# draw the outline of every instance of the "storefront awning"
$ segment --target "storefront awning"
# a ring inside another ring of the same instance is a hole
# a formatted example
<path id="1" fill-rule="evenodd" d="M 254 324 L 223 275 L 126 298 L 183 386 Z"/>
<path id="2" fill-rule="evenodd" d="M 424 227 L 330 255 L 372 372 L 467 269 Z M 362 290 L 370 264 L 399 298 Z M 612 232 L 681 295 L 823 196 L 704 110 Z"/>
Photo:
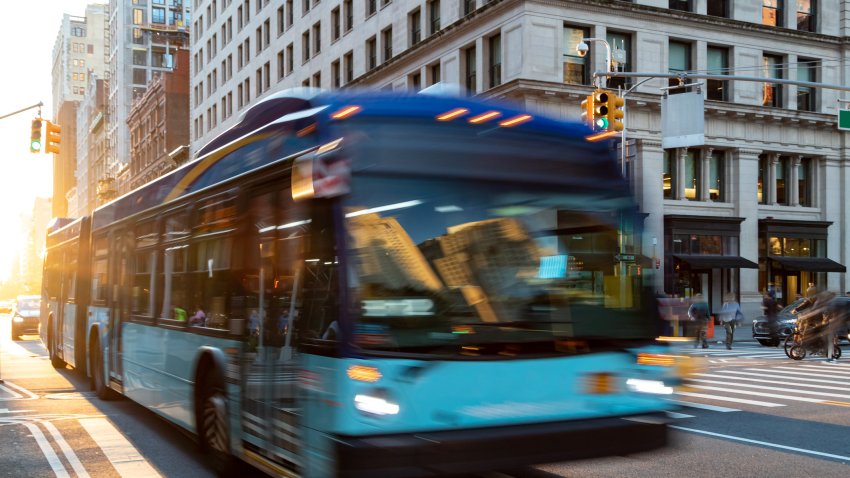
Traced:
<path id="1" fill-rule="evenodd" d="M 770 259 L 779 264 L 783 270 L 788 271 L 827 272 L 846 272 L 846 266 L 827 258 L 809 257 L 770 256 Z"/>
<path id="2" fill-rule="evenodd" d="M 707 255 L 673 255 L 674 258 L 686 263 L 693 270 L 708 270 L 716 268 L 758 268 L 758 264 L 739 256 Z"/>

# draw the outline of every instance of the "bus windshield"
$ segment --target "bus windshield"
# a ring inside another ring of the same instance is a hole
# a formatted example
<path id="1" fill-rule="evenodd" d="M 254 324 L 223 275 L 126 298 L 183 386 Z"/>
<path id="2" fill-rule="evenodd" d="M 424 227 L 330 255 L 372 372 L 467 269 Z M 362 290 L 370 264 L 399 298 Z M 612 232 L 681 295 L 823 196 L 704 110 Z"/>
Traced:
<path id="1" fill-rule="evenodd" d="M 563 188 L 496 181 L 361 174 L 354 177 L 345 210 L 350 265 L 348 277 L 359 320 L 354 329 L 355 340 L 362 348 L 427 352 L 452 349 L 480 351 L 496 343 L 501 354 L 505 345 L 541 352 L 556 352 L 556 344 L 573 339 L 608 338 L 621 339 L 650 338 L 653 330 L 648 316 L 642 313 L 643 303 L 638 266 L 619 262 L 620 226 L 631 228 L 632 217 L 621 209 L 623 202 L 573 193 Z"/>

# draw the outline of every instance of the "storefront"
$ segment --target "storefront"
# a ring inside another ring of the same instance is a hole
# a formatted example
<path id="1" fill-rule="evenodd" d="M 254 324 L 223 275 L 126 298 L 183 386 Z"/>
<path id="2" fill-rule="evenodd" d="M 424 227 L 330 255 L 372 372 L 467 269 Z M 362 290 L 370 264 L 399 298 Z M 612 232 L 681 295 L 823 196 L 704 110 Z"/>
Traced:
<path id="1" fill-rule="evenodd" d="M 798 296 L 804 295 L 809 283 L 814 283 L 818 289 L 823 290 L 827 287 L 827 273 L 832 272 L 844 273 L 847 267 L 828 258 L 827 249 L 828 228 L 833 223 L 820 221 L 802 221 L 780 220 L 769 217 L 759 221 L 759 290 L 764 293 L 770 283 L 774 285 L 779 303 L 788 304 Z"/>

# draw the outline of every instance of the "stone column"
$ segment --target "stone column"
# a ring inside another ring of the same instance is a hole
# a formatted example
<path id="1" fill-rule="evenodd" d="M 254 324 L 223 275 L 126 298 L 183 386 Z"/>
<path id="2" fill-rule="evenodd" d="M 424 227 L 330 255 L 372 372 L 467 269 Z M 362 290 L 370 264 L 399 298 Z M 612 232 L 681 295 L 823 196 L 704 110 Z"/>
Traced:
<path id="1" fill-rule="evenodd" d="M 801 156 L 797 154 L 790 156 L 791 160 L 791 167 L 788 176 L 789 176 L 788 181 L 786 184 L 786 188 L 789 193 L 789 205 L 796 207 L 800 206 L 799 185 L 799 167 L 801 163 Z"/>
<path id="2" fill-rule="evenodd" d="M 776 187 L 776 167 L 778 160 L 778 153 L 768 153 L 767 170 L 765 176 L 765 182 L 766 182 L 764 190 L 767 195 L 765 203 L 771 205 L 776 205 L 776 198 L 777 194 Z"/>
<path id="3" fill-rule="evenodd" d="M 743 257 L 754 262 L 758 262 L 758 204 L 757 187 L 760 150 L 738 149 L 735 153 L 726 155 L 731 164 L 726 170 L 730 172 L 728 184 L 729 195 L 727 201 L 734 203 L 736 216 L 745 218 L 740 227 L 740 249 L 739 254 Z M 758 290 L 758 269 L 741 268 L 740 277 L 741 304 L 746 317 L 753 317 L 763 314 L 760 308 L 761 296 Z"/>
<path id="4" fill-rule="evenodd" d="M 633 167 L 635 194 L 640 207 L 640 211 L 648 214 L 643 223 L 643 234 L 641 242 L 643 255 L 659 261 L 660 268 L 655 268 L 654 261 L 649 281 L 656 291 L 663 291 L 664 283 L 663 273 L 664 269 L 664 208 L 662 167 L 664 154 L 660 141 L 644 140 L 638 140 L 636 146 L 637 150 Z"/>
<path id="5" fill-rule="evenodd" d="M 700 165 L 701 167 L 700 172 L 701 174 L 699 196 L 700 201 L 706 202 L 710 201 L 710 160 L 714 148 L 709 146 L 702 149 L 701 153 L 702 155 Z"/>
<path id="6" fill-rule="evenodd" d="M 676 187 L 676 190 L 674 194 L 674 199 L 679 199 L 677 200 L 685 199 L 685 183 L 684 179 L 685 169 L 685 160 L 688 152 L 687 148 L 676 148 L 676 166 L 675 177 L 672 178 Z"/>

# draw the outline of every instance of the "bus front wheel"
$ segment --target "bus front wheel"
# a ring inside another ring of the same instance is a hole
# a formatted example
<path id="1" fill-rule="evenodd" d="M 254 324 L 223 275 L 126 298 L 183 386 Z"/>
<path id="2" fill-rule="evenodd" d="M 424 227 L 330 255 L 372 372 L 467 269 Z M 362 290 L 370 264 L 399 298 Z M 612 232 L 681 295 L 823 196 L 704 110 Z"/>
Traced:
<path id="1" fill-rule="evenodd" d="M 53 367 L 59 369 L 64 368 L 66 364 L 65 361 L 58 357 L 56 350 L 57 348 L 55 340 L 56 335 L 54 331 L 54 324 L 52 316 L 48 324 L 48 351 L 50 360 Z"/>
<path id="2" fill-rule="evenodd" d="M 208 374 L 200 384 L 199 404 L 196 404 L 197 413 L 197 427 L 199 442 L 202 451 L 209 459 L 211 467 L 221 476 L 228 476 L 235 466 L 235 462 L 230 452 L 227 402 L 223 384 L 219 383 Z"/>

